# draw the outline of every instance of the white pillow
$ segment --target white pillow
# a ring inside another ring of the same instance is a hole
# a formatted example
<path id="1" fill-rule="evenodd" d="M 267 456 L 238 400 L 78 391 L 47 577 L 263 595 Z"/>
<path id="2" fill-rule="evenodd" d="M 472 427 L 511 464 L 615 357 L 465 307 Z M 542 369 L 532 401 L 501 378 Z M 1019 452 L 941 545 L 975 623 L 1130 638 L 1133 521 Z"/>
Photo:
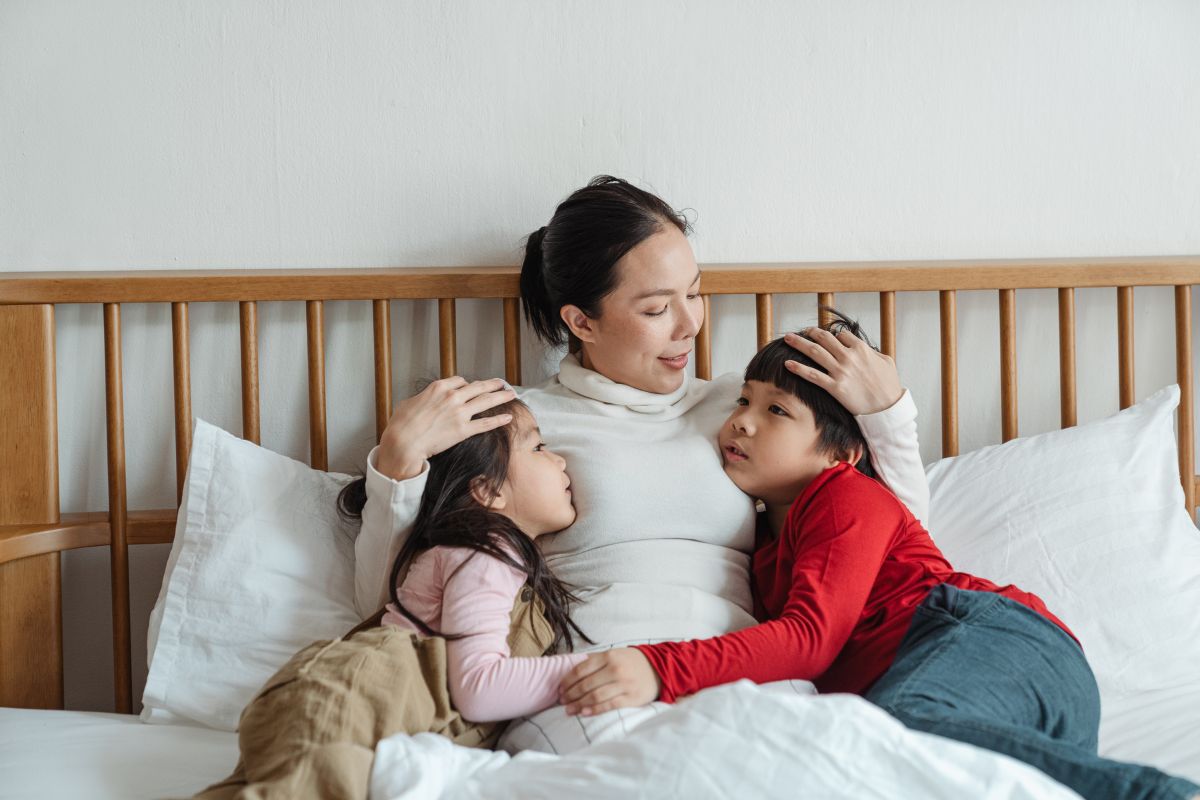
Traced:
<path id="1" fill-rule="evenodd" d="M 360 620 L 354 608 L 353 539 L 357 526 L 343 522 L 336 513 L 336 496 L 349 477 L 322 472 L 238 438 L 197 419 L 176 533 L 159 597 L 152 613 L 148 635 L 149 672 L 143 697 L 142 719 L 148 722 L 189 721 L 224 730 L 235 731 L 242 708 L 273 672 L 307 643 L 344 634 Z"/>
<path id="2" fill-rule="evenodd" d="M 1200 685 L 1200 534 L 1184 509 L 1173 426 L 1180 390 L 1173 384 L 1133 407 L 1095 423 L 1013 441 L 935 463 L 928 470 L 931 494 L 930 532 L 955 568 L 1004 584 L 1012 583 L 1041 597 L 1080 639 L 1106 700 L 1137 692 Z"/>

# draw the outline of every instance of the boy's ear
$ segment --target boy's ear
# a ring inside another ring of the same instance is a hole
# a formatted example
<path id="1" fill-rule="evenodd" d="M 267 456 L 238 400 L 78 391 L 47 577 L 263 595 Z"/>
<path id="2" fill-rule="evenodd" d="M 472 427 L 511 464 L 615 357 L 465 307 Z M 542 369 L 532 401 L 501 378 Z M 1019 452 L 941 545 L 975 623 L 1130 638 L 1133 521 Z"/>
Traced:
<path id="1" fill-rule="evenodd" d="M 851 465 L 856 467 L 864 455 L 864 449 L 861 445 L 857 445 L 844 452 L 843 456 L 845 457 L 842 459 Z"/>
<path id="2" fill-rule="evenodd" d="M 560 310 L 560 316 L 572 334 L 582 342 L 595 342 L 595 332 L 592 320 L 576 305 L 563 305 Z"/>
<path id="3" fill-rule="evenodd" d="M 470 484 L 470 490 L 473 498 L 483 507 L 494 511 L 502 511 L 508 504 L 504 485 L 497 491 L 493 493 L 483 477 L 479 476 L 473 479 Z"/>

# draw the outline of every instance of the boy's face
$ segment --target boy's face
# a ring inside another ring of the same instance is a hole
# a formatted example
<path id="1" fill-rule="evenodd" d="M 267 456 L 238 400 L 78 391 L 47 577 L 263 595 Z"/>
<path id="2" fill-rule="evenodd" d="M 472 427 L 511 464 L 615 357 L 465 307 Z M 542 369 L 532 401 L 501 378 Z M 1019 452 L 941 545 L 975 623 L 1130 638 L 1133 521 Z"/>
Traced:
<path id="1" fill-rule="evenodd" d="M 765 382 L 749 381 L 743 384 L 737 407 L 723 425 L 718 436 L 725 473 L 741 490 L 769 505 L 789 505 L 822 472 L 838 462 L 834 455 L 819 452 L 819 433 L 810 409 L 793 395 Z"/>

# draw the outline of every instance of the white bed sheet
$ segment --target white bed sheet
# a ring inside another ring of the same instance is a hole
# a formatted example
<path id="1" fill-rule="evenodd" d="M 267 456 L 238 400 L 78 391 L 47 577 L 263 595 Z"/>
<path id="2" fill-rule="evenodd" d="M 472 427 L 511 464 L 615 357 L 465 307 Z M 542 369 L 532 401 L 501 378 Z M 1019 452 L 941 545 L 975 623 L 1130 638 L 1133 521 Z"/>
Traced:
<path id="1" fill-rule="evenodd" d="M 1103 712 L 1100 733 L 1100 753 L 1110 758 L 1152 765 L 1200 784 L 1200 680 L 1190 687 L 1139 693 L 1128 698 L 1103 701 Z"/>
<path id="2" fill-rule="evenodd" d="M 237 762 L 237 734 L 185 725 L 146 725 L 135 716 L 90 712 L 33 710 L 0 708 L 0 800 L 35 799 L 139 800 L 143 798 L 187 797 L 228 775 Z"/>
<path id="3" fill-rule="evenodd" d="M 519 798 L 527 800 L 692 797 L 809 798 L 959 800 L 1080 800 L 1078 795 L 1025 764 L 966 744 L 909 730 L 867 701 L 851 695 L 803 696 L 742 681 L 705 690 L 639 722 L 622 738 L 595 743 L 568 755 L 528 752 L 517 755 L 466 749 L 433 734 L 389 737 L 378 744 L 372 776 L 371 800 L 475 800 Z"/>
<path id="4" fill-rule="evenodd" d="M 31 710 L 0 708 L 0 800 L 54 798 L 141 798 L 186 797 L 227 775 L 237 759 L 237 734 L 184 725 L 146 725 L 133 716 L 88 712 Z M 1200 684 L 1189 689 L 1142 693 L 1133 698 L 1107 703 L 1101 733 L 1101 753 L 1118 759 L 1148 763 L 1200 782 Z M 588 784 L 587 775 L 576 772 L 572 761 L 541 769 L 549 794 L 564 783 Z M 495 772 L 509 757 L 502 754 L 478 773 L 479 777 L 491 772 L 490 781 L 457 788 L 466 795 L 488 795 L 482 788 L 503 775 L 522 771 L 514 764 L 501 772 Z M 542 756 L 538 753 L 517 760 L 527 769 Z M 628 751 L 623 757 L 637 763 Z M 420 789 L 409 796 L 424 796 Z"/>

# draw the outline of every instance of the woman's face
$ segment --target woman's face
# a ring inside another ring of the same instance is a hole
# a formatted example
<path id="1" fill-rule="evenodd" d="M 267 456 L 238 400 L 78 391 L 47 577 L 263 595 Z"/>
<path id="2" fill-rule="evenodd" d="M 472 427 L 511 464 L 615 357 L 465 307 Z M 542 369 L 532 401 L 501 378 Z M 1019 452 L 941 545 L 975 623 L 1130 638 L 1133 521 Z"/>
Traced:
<path id="1" fill-rule="evenodd" d="M 601 301 L 598 317 L 586 317 L 576 306 L 563 306 L 563 318 L 582 342 L 582 365 L 616 382 L 650 392 L 665 394 L 674 391 L 682 384 L 696 335 L 703 322 L 703 302 L 699 294 L 700 272 L 686 236 L 672 224 L 664 223 L 662 229 L 636 246 L 616 263 L 617 284 L 615 289 Z"/>

